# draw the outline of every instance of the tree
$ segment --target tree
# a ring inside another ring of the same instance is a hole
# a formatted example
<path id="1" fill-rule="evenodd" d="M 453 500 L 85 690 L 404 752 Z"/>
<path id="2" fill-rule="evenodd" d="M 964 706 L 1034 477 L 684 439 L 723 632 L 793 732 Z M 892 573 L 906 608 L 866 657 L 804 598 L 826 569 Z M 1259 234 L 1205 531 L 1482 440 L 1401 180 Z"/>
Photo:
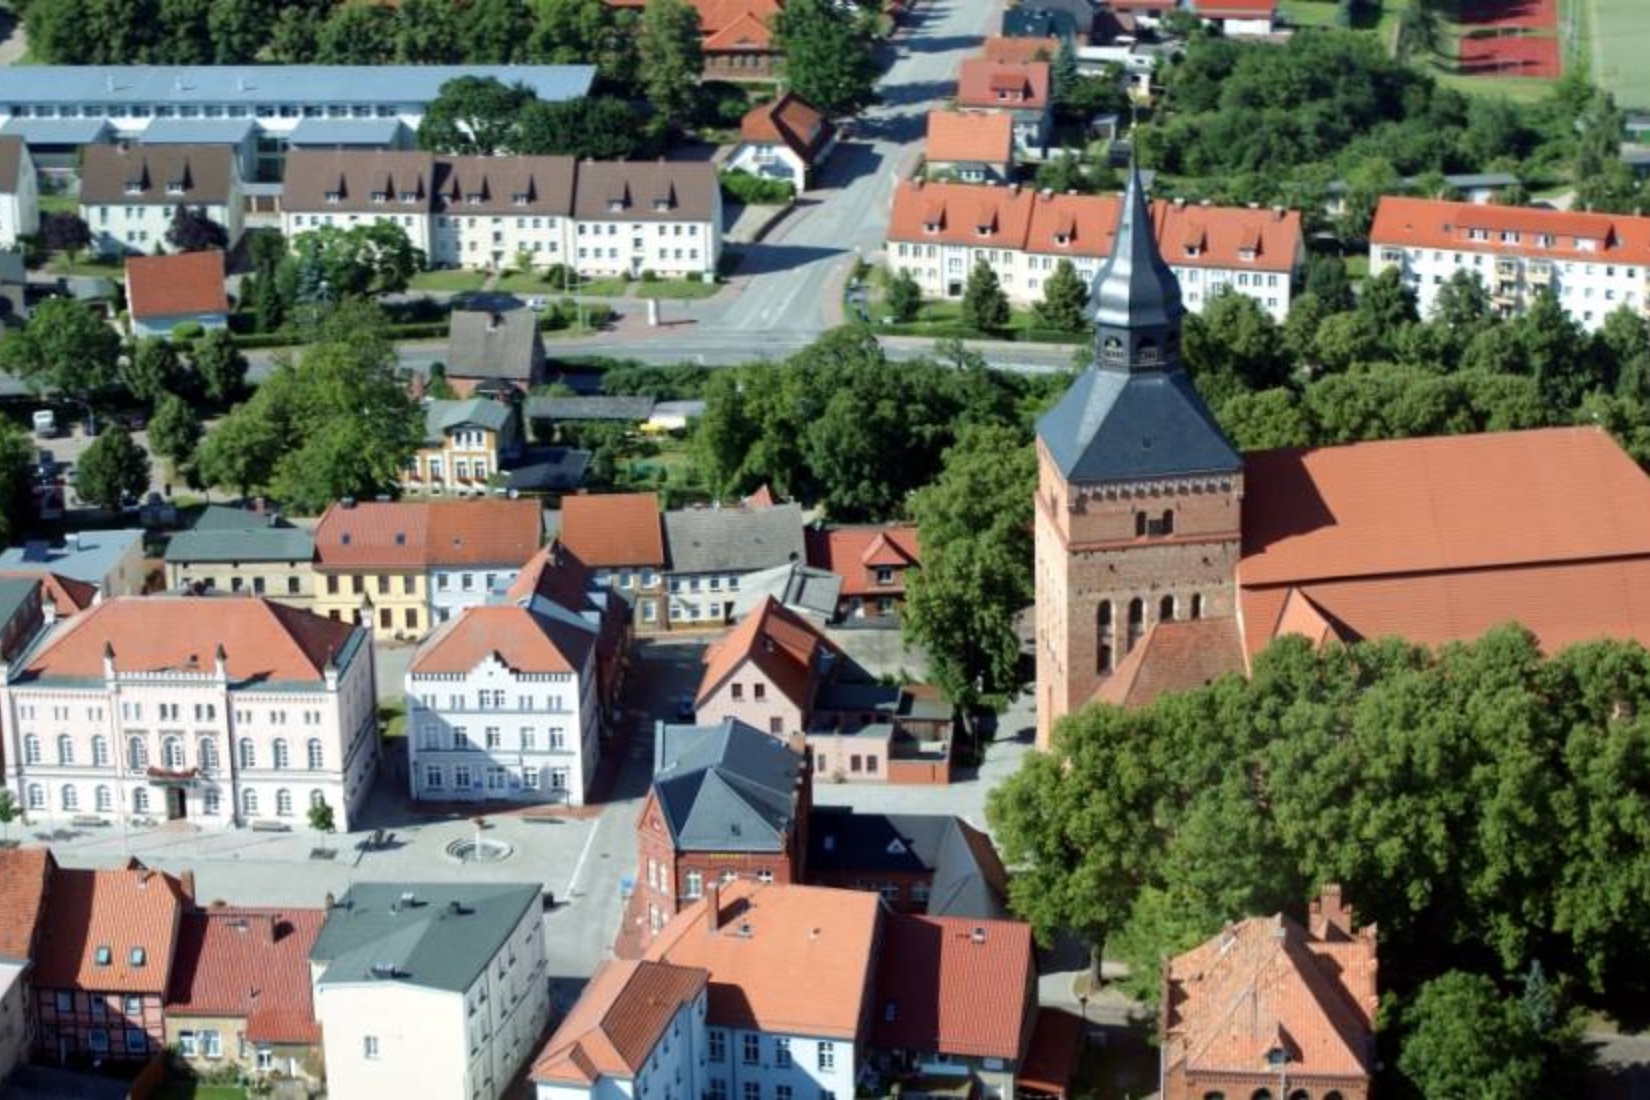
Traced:
<path id="1" fill-rule="evenodd" d="M 910 578 L 904 627 L 908 636 L 928 651 L 934 678 L 951 700 L 967 713 L 991 699 L 1004 702 L 1020 683 L 1020 644 L 1013 620 L 1033 597 L 1031 527 L 1035 474 L 1035 454 L 1020 433 L 1005 427 L 966 427 L 945 454 L 940 478 L 914 495 L 910 511 L 923 535 L 923 566 Z"/>
<path id="2" fill-rule="evenodd" d="M 1351 283 L 1344 261 L 1338 256 L 1314 255 L 1308 258 L 1305 269 L 1304 292 L 1311 294 L 1331 313 L 1345 312 L 1355 308 L 1356 302 Z"/>
<path id="3" fill-rule="evenodd" d="M 22 532 L 22 525 L 31 508 L 35 454 L 34 442 L 24 430 L 7 421 L 0 424 L 0 542 L 13 542 Z"/>
<path id="4" fill-rule="evenodd" d="M 1063 117 L 1071 117 L 1080 79 L 1075 48 L 1071 38 L 1062 38 L 1052 61 L 1050 73 L 1050 98 L 1055 111 Z"/>
<path id="5" fill-rule="evenodd" d="M 213 0 L 207 15 L 207 30 L 210 40 L 213 63 L 221 65 L 252 63 L 267 38 L 275 8 L 263 0 Z"/>
<path id="6" fill-rule="evenodd" d="M 209 218 L 202 209 L 179 205 L 166 232 L 166 242 L 181 252 L 192 252 L 227 249 L 228 238 L 226 229 Z"/>
<path id="7" fill-rule="evenodd" d="M 333 65 L 381 65 L 389 63 L 395 57 L 397 24 L 394 8 L 375 4 L 362 5 L 342 5 L 334 9 L 315 33 L 315 63 Z"/>
<path id="8" fill-rule="evenodd" d="M 1464 268 L 1454 272 L 1436 292 L 1431 318 L 1455 332 L 1470 335 L 1493 317 L 1492 304 L 1482 279 L 1476 270 Z"/>
<path id="9" fill-rule="evenodd" d="M 94 505 L 115 511 L 129 498 L 138 497 L 147 490 L 150 482 L 150 460 L 146 453 L 121 426 L 113 426 L 106 429 L 82 455 L 79 463 L 76 490 L 81 497 Z"/>
<path id="10" fill-rule="evenodd" d="M 1452 971 L 1423 985 L 1410 1004 L 1400 1012 L 1404 1036 L 1398 1062 L 1400 1073 L 1426 1097 L 1474 1096 L 1492 1100 L 1513 1100 L 1542 1093 L 1543 1057 L 1540 1039 L 1517 1004 L 1503 1000 L 1490 978 L 1461 971 Z"/>
<path id="11" fill-rule="evenodd" d="M 894 320 L 900 323 L 904 323 L 914 320 L 920 311 L 922 303 L 922 293 L 919 285 L 909 269 L 901 268 L 890 280 L 886 297 L 886 303 Z"/>
<path id="12" fill-rule="evenodd" d="M 472 64 L 506 64 L 522 59 L 526 52 L 534 26 L 533 14 L 525 0 L 472 0 L 466 6 L 458 23 L 463 61 Z"/>
<path id="13" fill-rule="evenodd" d="M 1096 184 L 1089 176 L 1081 159 L 1069 150 L 1064 150 L 1055 157 L 1039 166 L 1035 175 L 1035 183 L 1038 189 L 1049 190 L 1058 194 L 1071 193 L 1087 194 L 1095 192 Z"/>
<path id="14" fill-rule="evenodd" d="M 643 134 L 637 124 L 636 111 L 628 102 L 614 97 L 591 96 L 550 103 L 535 100 L 519 114 L 519 133 L 515 140 L 515 151 L 523 155 L 568 155 L 584 159 L 614 160 L 635 157 L 643 148 Z"/>
<path id="15" fill-rule="evenodd" d="M 73 213 L 44 211 L 40 214 L 38 236 L 41 247 L 48 251 L 66 253 L 72 257 L 90 247 L 92 240 L 89 228 L 83 219 Z"/>
<path id="16" fill-rule="evenodd" d="M 235 344 L 227 329 L 213 329 L 194 344 L 189 358 L 209 400 L 220 403 L 227 402 L 238 395 L 244 383 L 248 366 L 246 357 Z"/>
<path id="17" fill-rule="evenodd" d="M 1588 338 L 1551 289 L 1547 288 L 1540 292 L 1514 326 L 1527 371 L 1535 377 L 1544 397 L 1556 408 L 1571 409 L 1576 407 L 1586 392 L 1605 383 L 1588 354 Z"/>
<path id="18" fill-rule="evenodd" d="M 830 116 L 850 115 L 875 102 L 879 69 L 874 54 L 875 43 L 862 18 L 850 7 L 834 5 L 826 0 L 792 0 L 775 19 L 775 32 L 783 57 L 784 78 L 792 91 Z"/>
<path id="19" fill-rule="evenodd" d="M 1419 320 L 1415 293 L 1404 283 L 1401 271 L 1393 266 L 1364 281 L 1359 298 L 1357 309 L 1369 319 L 1378 338 L 1385 344 L 1400 327 Z"/>
<path id="20" fill-rule="evenodd" d="M 300 286 L 294 297 L 307 302 L 333 301 L 346 296 L 363 296 L 371 292 L 401 292 L 424 264 L 424 254 L 413 246 L 404 228 L 389 221 L 375 221 L 349 227 L 325 226 L 299 234 L 293 239 L 294 263 L 299 271 L 318 281 L 314 288 Z"/>
<path id="21" fill-rule="evenodd" d="M 703 66 L 699 22 L 696 10 L 682 0 L 647 0 L 643 13 L 637 42 L 642 88 L 646 98 L 666 125 L 679 129 L 691 121 L 698 96 L 698 83 Z"/>
<path id="22" fill-rule="evenodd" d="M 1227 289 L 1211 297 L 1201 314 L 1189 314 L 1183 327 L 1183 353 L 1187 365 L 1205 399 L 1219 402 L 1241 389 L 1262 389 L 1284 384 L 1289 378 L 1289 365 L 1280 330 L 1270 314 L 1252 297 Z"/>
<path id="23" fill-rule="evenodd" d="M 317 61 L 318 39 L 326 18 L 325 9 L 309 5 L 283 3 L 269 29 L 268 47 L 271 61 L 282 64 L 302 64 Z"/>
<path id="24" fill-rule="evenodd" d="M 307 813 L 308 823 L 311 828 L 318 832 L 329 835 L 335 832 L 336 828 L 334 808 L 322 797 L 313 801 Z"/>
<path id="25" fill-rule="evenodd" d="M 1045 326 L 1069 332 L 1081 332 L 1087 324 L 1085 313 L 1089 296 L 1089 288 L 1069 260 L 1061 258 L 1052 276 L 1045 281 L 1043 299 L 1035 308 L 1039 322 Z"/>
<path id="26" fill-rule="evenodd" d="M 0 787 L 0 839 L 9 843 L 9 825 L 21 816 L 21 809 L 9 788 Z"/>
<path id="27" fill-rule="evenodd" d="M 961 308 L 961 316 L 964 324 L 978 331 L 987 332 L 1006 328 L 1011 318 L 1011 307 L 994 270 L 982 257 L 977 261 L 966 282 Z"/>
<path id="28" fill-rule="evenodd" d="M 141 340 L 133 347 L 121 372 L 126 389 L 138 400 L 153 405 L 179 388 L 182 375 L 182 363 L 176 348 L 165 337 L 149 337 Z"/>
<path id="29" fill-rule="evenodd" d="M 457 8 L 447 0 L 402 0 L 398 6 L 395 45 L 397 62 L 405 64 L 453 64 L 464 60 L 461 48 Z"/>
<path id="30" fill-rule="evenodd" d="M 273 477 L 276 464 L 291 441 L 285 434 L 285 426 L 276 416 L 271 402 L 255 394 L 252 400 L 236 407 L 205 436 L 195 451 L 195 471 L 203 484 L 225 486 L 245 497 L 268 487 Z"/>
<path id="31" fill-rule="evenodd" d="M 149 443 L 156 453 L 170 459 L 174 470 L 181 470 L 190 465 L 205 429 L 198 415 L 188 403 L 174 395 L 168 395 L 160 402 L 148 427 Z"/>
<path id="32" fill-rule="evenodd" d="M 0 367 L 23 380 L 36 392 L 48 389 L 81 400 L 88 400 L 98 390 L 116 382 L 121 340 L 115 330 L 83 304 L 70 298 L 53 297 L 37 305 L 26 328 L 0 341 Z"/>
<path id="33" fill-rule="evenodd" d="M 152 63 L 179 65 L 198 65 L 212 61 L 212 43 L 208 29 L 211 0 L 159 0 L 159 9 L 156 14 L 152 31 L 157 37 L 147 59 Z"/>
<path id="34" fill-rule="evenodd" d="M 493 77 L 461 76 L 443 84 L 420 124 L 417 138 L 420 148 L 435 152 L 468 155 L 489 155 L 513 151 L 517 136 L 519 115 L 537 98 L 524 84 L 507 85 Z"/>

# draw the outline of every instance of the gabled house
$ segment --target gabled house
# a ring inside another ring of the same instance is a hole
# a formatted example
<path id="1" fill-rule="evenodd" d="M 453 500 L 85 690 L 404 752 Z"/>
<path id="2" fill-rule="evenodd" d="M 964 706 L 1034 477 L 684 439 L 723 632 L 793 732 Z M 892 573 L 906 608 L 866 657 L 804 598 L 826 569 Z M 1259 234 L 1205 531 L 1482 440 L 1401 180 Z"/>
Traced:
<path id="1" fill-rule="evenodd" d="M 580 273 L 591 275 L 637 277 L 647 270 L 663 277 L 697 278 L 714 277 L 720 260 L 723 223 L 721 189 L 714 165 L 707 162 L 663 161 L 587 162 L 580 165 L 574 205 L 574 230 L 571 261 Z"/>
<path id="2" fill-rule="evenodd" d="M 219 250 L 157 256 L 130 256 L 125 261 L 125 286 L 133 336 L 169 336 L 179 325 L 194 324 L 203 329 L 227 328 L 228 299 L 225 287 L 224 254 Z"/>
<path id="3" fill-rule="evenodd" d="M 186 145 L 132 146 L 87 144 L 82 153 L 79 213 L 92 232 L 93 249 L 101 255 L 146 254 L 167 246 L 165 238 L 178 206 L 192 207 L 225 229 L 231 250 L 241 237 L 244 207 L 241 175 L 233 149 L 220 145 Z"/>
<path id="4" fill-rule="evenodd" d="M 758 176 L 792 182 L 798 192 L 805 191 L 837 143 L 837 131 L 822 112 L 794 93 L 787 91 L 772 101 L 755 106 L 741 119 L 741 137 L 724 164 L 727 169 L 745 171 Z"/>
<path id="5" fill-rule="evenodd" d="M 37 575 L 51 574 L 95 587 L 98 598 L 140 594 L 148 577 L 144 565 L 144 532 L 139 528 L 65 533 L 62 545 L 32 541 L 0 551 L 0 572 Z"/>
<path id="6" fill-rule="evenodd" d="M 929 178 L 952 178 L 967 183 L 1007 183 L 1013 179 L 1015 145 L 1012 118 L 1008 115 L 974 111 L 933 111 L 928 114 L 926 140 L 924 148 L 924 171 Z"/>
<path id="7" fill-rule="evenodd" d="M 725 626 L 731 619 L 742 579 L 759 571 L 806 560 L 801 505 L 788 503 L 761 508 L 695 508 L 667 511 L 662 515 L 667 558 L 666 579 L 669 590 L 669 623 L 672 628 Z"/>
<path id="8" fill-rule="evenodd" d="M 837 662 L 845 659 L 835 643 L 770 597 L 705 652 L 703 673 L 695 701 L 696 718 L 702 723 L 716 723 L 732 717 L 782 739 L 807 730 L 814 715 L 816 697 Z"/>
<path id="9" fill-rule="evenodd" d="M 780 56 L 773 34 L 773 22 L 783 6 L 780 0 L 690 0 L 697 14 L 701 36 L 702 76 L 705 80 L 768 81 L 775 77 Z M 606 0 L 610 7 L 638 12 L 645 6 L 643 0 Z"/>
<path id="10" fill-rule="evenodd" d="M 1164 1100 L 1198 1100 L 1213 1091 L 1235 1096 L 1267 1092 L 1287 1079 L 1289 1094 L 1349 1100 L 1368 1100 L 1375 1063 L 1374 1018 L 1377 1007 L 1377 933 L 1374 926 L 1357 927 L 1338 886 L 1328 885 L 1312 904 L 1306 927 L 1285 914 L 1241 920 L 1194 949 L 1169 960 L 1164 970 L 1158 1028 L 1162 1050 L 1160 1090 Z"/>
<path id="11" fill-rule="evenodd" d="M 56 864 L 48 849 L 41 848 L 0 848 L 0 1081 L 7 1079 L 15 1068 L 27 1060 L 34 1037 L 34 1015 L 31 990 L 32 970 L 42 930 L 46 892 Z"/>
<path id="12" fill-rule="evenodd" d="M 271 1075 L 318 1084 L 324 1079 L 320 1030 L 314 1010 L 308 957 L 327 914 L 323 910 L 251 908 L 217 905 L 185 912 L 181 919 L 174 965 L 164 1008 L 166 1045 L 196 1072 L 205 1073 L 231 1064 L 252 1078 Z"/>
<path id="13" fill-rule="evenodd" d="M 667 624 L 664 602 L 666 556 L 658 495 L 650 493 L 588 494 L 563 497 L 559 518 L 559 537 L 576 558 L 595 571 L 597 582 L 611 587 L 633 607 L 635 627 L 645 632 L 661 629 Z"/>
<path id="14" fill-rule="evenodd" d="M 177 533 L 169 540 L 165 554 L 166 584 L 168 591 L 203 594 L 242 593 L 268 597 L 292 606 L 306 608 L 313 606 L 315 541 L 311 531 L 287 522 L 278 513 L 211 504 L 204 509 L 190 530 Z"/>
<path id="15" fill-rule="evenodd" d="M 1199 18 L 1216 27 L 1227 37 L 1266 37 L 1274 32 L 1277 14 L 1277 0 L 1193 0 L 1191 9 Z"/>
<path id="16" fill-rule="evenodd" d="M 544 381 L 545 352 L 538 328 L 538 314 L 524 308 L 506 311 L 454 310 L 450 316 L 446 368 L 447 380 L 460 395 L 468 397 L 479 392 L 494 395 L 525 392 Z"/>
<path id="17" fill-rule="evenodd" d="M 669 1095 L 698 1096 L 703 1093 L 703 1066 L 694 1055 L 705 1048 L 708 974 L 704 969 L 655 962 L 608 960 L 598 966 L 574 1007 L 542 1049 L 529 1072 L 539 1100 L 595 1100 L 599 1097 Z"/>
<path id="18" fill-rule="evenodd" d="M 830 571 L 842 579 L 837 614 L 839 619 L 883 625 L 896 625 L 904 604 L 908 571 L 920 567 L 920 543 L 917 530 L 913 525 L 887 524 L 870 526 L 814 527 L 807 532 L 807 554 L 810 565 Z"/>
<path id="19" fill-rule="evenodd" d="M 809 821 L 807 874 L 811 883 L 839 888 L 876 891 L 893 911 L 940 917 L 998 920 L 1008 917 L 1007 900 L 1008 875 L 988 835 L 952 815 L 869 813 L 834 806 L 814 808 Z"/>
<path id="20" fill-rule="evenodd" d="M 981 56 L 992 61 L 1017 64 L 1036 62 L 1053 62 L 1059 51 L 1062 40 L 1056 36 L 1011 36 L 1005 35 L 986 37 L 981 52 Z M 1088 0 L 1077 0 L 1086 7 Z"/>
<path id="21" fill-rule="evenodd" d="M 726 719 L 713 726 L 661 725 L 656 732 L 653 782 L 638 821 L 638 869 L 643 872 L 632 907 L 638 941 L 644 946 L 677 913 L 704 895 L 707 885 L 738 880 L 787 883 L 804 881 L 811 793 L 806 753 L 734 719 Z"/>
<path id="22" fill-rule="evenodd" d="M 1041 152 L 1047 145 L 1052 125 L 1051 66 L 1048 62 L 1009 63 L 977 58 L 964 60 L 959 66 L 956 104 L 960 109 L 1006 114 L 1012 119 L 1017 148 Z"/>
<path id="23" fill-rule="evenodd" d="M 32 977 L 37 1059 L 46 1062 L 95 1061 L 142 1062 L 166 1044 L 164 1009 L 182 916 L 193 903 L 191 881 L 145 868 L 134 859 L 122 868 L 101 870 L 57 869 L 50 875 Z"/>
<path id="24" fill-rule="evenodd" d="M 16 247 L 18 237 L 35 234 L 39 228 L 38 189 L 35 164 L 23 139 L 14 135 L 0 135 L 0 249 Z"/>
<path id="25" fill-rule="evenodd" d="M 491 478 L 499 474 L 503 463 L 519 455 L 522 446 L 520 423 L 516 405 L 506 400 L 480 398 L 452 400 L 430 399 L 425 402 L 425 437 L 422 445 L 410 460 L 401 482 L 403 491 L 425 493 L 487 494 Z"/>

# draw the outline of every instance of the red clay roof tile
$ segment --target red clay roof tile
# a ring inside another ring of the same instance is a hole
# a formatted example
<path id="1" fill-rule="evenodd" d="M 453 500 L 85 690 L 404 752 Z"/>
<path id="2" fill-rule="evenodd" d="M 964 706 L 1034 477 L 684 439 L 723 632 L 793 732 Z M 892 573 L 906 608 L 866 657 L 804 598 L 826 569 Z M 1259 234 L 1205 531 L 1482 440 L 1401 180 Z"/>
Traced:
<path id="1" fill-rule="evenodd" d="M 1018 1060 L 1027 1050 L 1035 998 L 1033 982 L 1035 973 L 1030 928 L 1022 922 L 888 913 L 885 917 L 878 969 L 878 1003 L 873 1006 L 872 1042 L 879 1046 L 970 1057 Z"/>
<path id="2" fill-rule="evenodd" d="M 123 993 L 164 995 L 168 988 L 180 919 L 190 901 L 177 878 L 136 865 L 129 868 L 101 870 L 59 869 L 52 875 L 32 981 L 39 989 L 79 989 Z"/>
<path id="3" fill-rule="evenodd" d="M 183 915 L 165 1010 L 169 1016 L 235 1017 L 246 1021 L 245 1037 L 252 1042 L 311 1044 L 320 1042 L 320 1027 L 314 1016 L 309 955 L 326 917 L 322 910 L 219 907 Z"/>
<path id="4" fill-rule="evenodd" d="M 213 250 L 155 256 L 134 256 L 126 260 L 126 280 L 131 316 L 137 319 L 228 313 L 224 253 Z"/>
<path id="5" fill-rule="evenodd" d="M 657 493 L 591 494 L 564 497 L 562 501 L 560 538 L 588 567 L 599 568 L 650 566 L 661 569 L 665 563 L 662 523 Z"/>

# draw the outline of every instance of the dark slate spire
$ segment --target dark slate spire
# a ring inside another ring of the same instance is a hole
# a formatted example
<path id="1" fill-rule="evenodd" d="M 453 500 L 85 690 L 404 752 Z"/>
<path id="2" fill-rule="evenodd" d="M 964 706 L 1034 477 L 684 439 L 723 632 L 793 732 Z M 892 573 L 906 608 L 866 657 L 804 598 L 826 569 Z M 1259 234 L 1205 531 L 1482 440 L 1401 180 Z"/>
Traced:
<path id="1" fill-rule="evenodd" d="M 1095 331 L 1094 360 L 1051 411 L 1039 422 L 1038 433 L 1064 478 L 1073 482 L 1122 481 L 1237 472 L 1242 462 L 1180 365 L 1180 330 L 1184 309 L 1177 279 L 1159 253 L 1152 218 L 1136 165 L 1132 162 L 1112 252 L 1096 277 L 1092 296 Z"/>

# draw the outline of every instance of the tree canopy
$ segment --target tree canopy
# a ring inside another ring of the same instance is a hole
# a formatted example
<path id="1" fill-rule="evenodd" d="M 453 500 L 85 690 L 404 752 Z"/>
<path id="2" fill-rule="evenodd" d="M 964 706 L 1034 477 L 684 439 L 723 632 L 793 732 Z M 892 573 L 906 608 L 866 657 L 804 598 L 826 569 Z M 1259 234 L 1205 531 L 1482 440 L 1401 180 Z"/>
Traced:
<path id="1" fill-rule="evenodd" d="M 118 509 L 128 498 L 138 498 L 148 489 L 150 478 L 150 461 L 147 454 L 121 426 L 111 426 L 104 431 L 80 457 L 75 488 L 78 495 L 90 503 L 106 509 Z"/>
<path id="2" fill-rule="evenodd" d="M 637 40 L 640 83 L 649 103 L 667 126 L 678 129 L 686 126 L 694 116 L 702 67 L 700 28 L 697 11 L 684 0 L 647 0 L 641 19 Z"/>
<path id="3" fill-rule="evenodd" d="M 828 115 L 847 115 L 876 101 L 875 87 L 880 74 L 874 51 L 874 38 L 863 14 L 855 6 L 831 4 L 825 0 L 791 0 L 775 18 L 775 30 L 783 61 L 785 79 L 790 89 Z"/>
<path id="4" fill-rule="evenodd" d="M 0 368 L 24 380 L 35 391 L 49 390 L 81 399 L 90 399 L 98 390 L 116 383 L 120 336 L 87 306 L 70 298 L 52 297 L 36 306 L 25 329 L 10 333 L 0 344 Z"/>

